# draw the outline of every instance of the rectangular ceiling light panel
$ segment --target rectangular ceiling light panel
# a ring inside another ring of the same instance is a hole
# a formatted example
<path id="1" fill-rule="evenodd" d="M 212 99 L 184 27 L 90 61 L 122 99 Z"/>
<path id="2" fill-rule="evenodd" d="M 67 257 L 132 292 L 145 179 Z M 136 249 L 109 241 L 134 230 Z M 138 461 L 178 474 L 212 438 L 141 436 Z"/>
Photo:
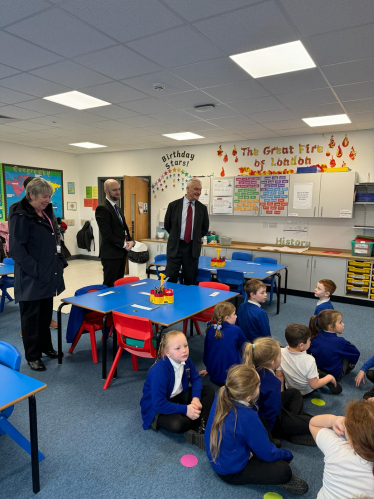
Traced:
<path id="1" fill-rule="evenodd" d="M 68 145 L 79 147 L 90 149 L 97 148 L 104 148 L 108 146 L 93 143 L 89 142 L 83 142 L 79 143 L 72 143 Z"/>
<path id="2" fill-rule="evenodd" d="M 345 114 L 339 114 L 341 115 L 336 115 L 326 116 L 307 118 L 303 118 L 302 120 L 311 127 L 326 126 L 351 123 L 351 121 L 347 115 Z"/>
<path id="3" fill-rule="evenodd" d="M 189 132 L 182 132 L 184 133 L 166 134 L 162 134 L 163 136 L 177 140 L 185 140 L 200 139 L 205 138 L 205 137 Z"/>
<path id="4" fill-rule="evenodd" d="M 111 105 L 111 103 L 107 102 L 85 94 L 77 91 L 72 91 L 64 93 L 53 95 L 48 97 L 44 97 L 44 99 L 66 106 L 76 109 L 80 110 L 98 107 L 104 106 Z"/>

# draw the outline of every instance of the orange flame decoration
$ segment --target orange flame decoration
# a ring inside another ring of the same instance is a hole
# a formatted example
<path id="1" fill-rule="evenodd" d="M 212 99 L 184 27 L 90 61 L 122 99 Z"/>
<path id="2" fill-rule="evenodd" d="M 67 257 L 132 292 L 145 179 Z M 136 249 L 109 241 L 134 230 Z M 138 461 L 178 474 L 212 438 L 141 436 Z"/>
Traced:
<path id="1" fill-rule="evenodd" d="M 223 151 L 221 146 L 220 144 L 218 151 L 217 149 L 217 153 L 218 157 L 221 157 L 223 153 Z"/>
<path id="2" fill-rule="evenodd" d="M 224 163 L 228 162 L 228 156 L 226 152 L 224 155 L 223 161 L 226 162 Z"/>
<path id="3" fill-rule="evenodd" d="M 221 177 L 224 177 L 225 175 L 225 171 L 223 166 L 220 174 Z"/>
<path id="4" fill-rule="evenodd" d="M 336 147 L 335 146 L 334 136 L 332 134 L 331 137 L 328 147 L 332 148 Z"/>
<path id="5" fill-rule="evenodd" d="M 269 171 L 271 170 L 261 172 L 257 170 L 252 170 L 248 167 L 239 167 L 240 176 L 264 175 L 278 174 L 292 174 L 296 172 L 294 170 L 290 170 L 284 169 L 282 172 L 281 170 L 277 171 Z"/>
<path id="6" fill-rule="evenodd" d="M 352 145 L 351 150 L 349 154 L 350 159 L 353 160 L 355 159 L 357 152 L 355 151 L 353 146 Z"/>
<path id="7" fill-rule="evenodd" d="M 326 155 L 328 157 L 329 157 L 331 153 L 329 152 L 331 151 L 327 150 Z"/>
<path id="8" fill-rule="evenodd" d="M 344 160 L 342 163 L 342 167 L 346 167 L 347 166 Z"/>
<path id="9" fill-rule="evenodd" d="M 349 141 L 347 135 L 348 134 L 345 134 L 345 138 L 343 139 L 342 144 L 343 147 L 347 147 L 349 145 Z"/>
<path id="10" fill-rule="evenodd" d="M 237 156 L 235 159 L 235 163 L 239 162 L 239 160 Z"/>
<path id="11" fill-rule="evenodd" d="M 342 158 L 343 152 L 342 154 L 342 150 L 339 144 L 338 147 L 336 154 L 336 157 L 340 158 L 341 156 Z"/>
<path id="12" fill-rule="evenodd" d="M 336 163 L 333 157 L 330 161 L 330 167 L 332 167 L 332 168 L 336 166 Z"/>
<path id="13" fill-rule="evenodd" d="M 234 156 L 237 156 L 237 150 L 235 144 L 232 152 L 233 157 Z"/>

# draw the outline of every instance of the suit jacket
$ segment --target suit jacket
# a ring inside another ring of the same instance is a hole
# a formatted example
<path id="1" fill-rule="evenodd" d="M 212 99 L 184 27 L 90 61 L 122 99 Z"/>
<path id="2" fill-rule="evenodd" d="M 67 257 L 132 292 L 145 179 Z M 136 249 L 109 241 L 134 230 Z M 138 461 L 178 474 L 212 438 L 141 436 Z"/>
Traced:
<path id="1" fill-rule="evenodd" d="M 123 226 L 120 222 L 115 210 L 110 202 L 106 198 L 104 202 L 97 206 L 95 213 L 95 217 L 97 222 L 102 239 L 100 250 L 99 257 L 105 259 L 115 259 L 126 258 L 128 252 L 123 248 L 126 239 L 125 237 L 127 233 L 127 240 L 132 241 L 133 239 L 130 235 L 123 213 L 119 210 L 123 221 Z"/>
<path id="2" fill-rule="evenodd" d="M 183 203 L 183 198 L 171 202 L 168 206 L 164 221 L 164 226 L 169 235 L 167 246 L 167 253 L 168 257 L 175 258 L 177 255 L 180 239 L 180 235 L 182 219 Z M 207 209 L 205 205 L 198 201 L 195 201 L 195 210 L 193 226 L 192 258 L 199 258 L 201 251 L 201 238 L 207 234 L 209 227 L 209 218 Z"/>

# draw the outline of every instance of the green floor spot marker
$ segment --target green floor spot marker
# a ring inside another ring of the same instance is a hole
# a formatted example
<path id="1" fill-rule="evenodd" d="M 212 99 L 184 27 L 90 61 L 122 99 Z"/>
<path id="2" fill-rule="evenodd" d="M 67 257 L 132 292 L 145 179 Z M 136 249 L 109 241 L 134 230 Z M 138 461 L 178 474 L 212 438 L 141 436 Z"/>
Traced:
<path id="1" fill-rule="evenodd" d="M 278 493 L 272 492 L 267 492 L 263 497 L 263 499 L 283 499 L 283 496 L 279 495 Z"/>
<path id="2" fill-rule="evenodd" d="M 318 406 L 324 406 L 325 404 L 326 403 L 322 400 L 317 398 L 313 398 L 312 400 L 311 398 L 311 403 Z"/>

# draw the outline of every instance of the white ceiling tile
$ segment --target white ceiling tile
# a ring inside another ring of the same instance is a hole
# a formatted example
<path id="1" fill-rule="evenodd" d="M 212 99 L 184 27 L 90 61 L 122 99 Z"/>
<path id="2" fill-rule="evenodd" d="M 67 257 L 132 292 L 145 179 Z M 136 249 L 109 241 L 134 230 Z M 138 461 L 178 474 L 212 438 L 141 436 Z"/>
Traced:
<path id="1" fill-rule="evenodd" d="M 5 65 L 1 64 L 0 65 L 0 79 L 3 78 L 5 78 L 16 74 L 20 72 L 20 71 Z"/>
<path id="2" fill-rule="evenodd" d="M 123 79 L 154 72 L 159 70 L 160 66 L 136 53 L 128 48 L 118 45 L 117 46 L 98 51 L 75 58 L 77 62 L 93 70 L 97 71 L 115 79 Z"/>
<path id="3" fill-rule="evenodd" d="M 161 112 L 175 111 L 176 108 L 167 103 L 155 98 L 150 98 L 146 99 L 143 99 L 125 103 L 123 106 L 138 113 L 146 115 L 153 114 Z"/>
<path id="4" fill-rule="evenodd" d="M 339 103 L 333 103 L 335 104 L 330 104 L 310 106 L 304 106 L 292 108 L 292 111 L 295 117 L 302 118 L 310 117 L 325 116 L 337 114 L 344 114 L 345 112 Z"/>
<path id="5" fill-rule="evenodd" d="M 259 132 L 244 134 L 242 134 L 244 138 L 251 139 L 271 138 L 274 138 L 279 136 L 277 133 L 268 131 L 263 131 L 265 132 Z"/>
<path id="6" fill-rule="evenodd" d="M 238 134 L 234 134 L 227 131 L 226 130 L 226 134 L 219 137 L 219 141 L 222 145 L 223 150 L 226 152 L 224 145 L 225 142 L 234 141 L 238 141 L 243 140 L 243 136 Z M 227 151 L 227 152 L 231 152 L 232 144 L 228 146 Z M 222 163 L 222 167 L 226 168 L 225 167 L 225 163 Z"/>
<path id="7" fill-rule="evenodd" d="M 164 122 L 149 116 L 146 116 L 142 115 L 144 116 L 139 116 L 122 119 L 120 121 L 131 126 L 138 127 L 142 127 L 155 126 L 159 124 Z"/>
<path id="8" fill-rule="evenodd" d="M 351 121 L 355 123 L 358 122 L 370 121 L 374 120 L 374 110 L 372 111 L 370 111 L 358 113 L 349 113 L 349 117 Z"/>
<path id="9" fill-rule="evenodd" d="M 29 100 L 33 100 L 34 96 L 15 91 L 12 90 L 7 88 L 3 87 L 0 86 L 0 102 L 8 104 L 13 104 L 23 102 Z"/>
<path id="10" fill-rule="evenodd" d="M 267 96 L 270 94 L 255 81 L 253 80 L 245 80 L 239 82 L 230 84 L 205 88 L 204 91 L 217 99 L 222 102 L 227 103 Z"/>
<path id="11" fill-rule="evenodd" d="M 281 136 L 286 136 L 305 135 L 310 135 L 317 134 L 318 132 L 316 128 L 314 132 L 309 126 L 307 130 L 307 128 L 299 128 L 285 129 L 277 130 L 277 133 Z"/>
<path id="12" fill-rule="evenodd" d="M 184 0 L 165 0 L 165 3 L 171 7 L 171 8 L 190 22 L 207 17 L 211 17 L 220 14 L 233 11 L 235 9 L 239 9 L 253 3 L 258 3 L 262 0 L 231 0 L 228 2 L 225 0 L 190 0 L 187 2 Z"/>
<path id="13" fill-rule="evenodd" d="M 233 130 L 234 129 L 230 127 L 230 130 L 229 130 L 222 128 L 217 128 L 206 130 L 204 132 L 205 137 L 215 137 L 219 138 L 220 137 L 225 136 Z M 234 133 L 234 132 L 235 131 L 231 132 Z"/>
<path id="14" fill-rule="evenodd" d="M 56 127 L 64 127 L 68 126 L 69 122 L 65 122 L 67 121 L 65 120 L 58 119 L 58 116 L 54 115 L 52 116 L 44 116 L 33 118 L 32 121 L 37 123 L 46 124 L 53 128 Z M 57 124 L 57 119 L 59 122 L 59 124 Z"/>
<path id="15" fill-rule="evenodd" d="M 284 109 L 285 106 L 281 103 L 273 96 L 263 97 L 255 99 L 242 100 L 237 102 L 231 103 L 230 104 L 231 107 L 244 114 L 250 116 L 251 113 L 261 112 L 275 110 Z"/>
<path id="16" fill-rule="evenodd" d="M 175 133 L 184 131 L 188 131 L 187 129 L 189 125 L 188 124 L 187 122 L 186 124 L 180 123 L 171 123 L 167 124 L 153 127 L 148 127 L 144 130 L 147 130 L 153 134 L 158 134 L 161 138 L 162 134 Z M 168 139 L 164 137 L 163 136 L 162 140 L 166 141 L 170 139 Z M 170 141 L 172 140 L 171 138 Z"/>
<path id="17" fill-rule="evenodd" d="M 23 73 L 0 80 L 0 85 L 20 92 L 24 92 L 37 97 L 44 97 L 70 91 L 71 88 L 45 80 L 36 76 L 25 73 Z"/>
<path id="18" fill-rule="evenodd" d="M 58 9 L 53 9 L 12 25 L 5 30 L 40 46 L 51 50 L 66 57 L 73 57 L 78 55 L 107 47 L 115 43 L 113 40 L 70 15 Z"/>
<path id="19" fill-rule="evenodd" d="M 123 80 L 124 83 L 138 90 L 143 91 L 157 98 L 161 96 L 182 92 L 195 89 L 195 87 L 184 81 L 171 73 L 171 72 L 165 70 L 154 73 L 133 78 Z M 154 85 L 157 83 L 163 83 L 165 87 L 162 91 L 154 89 Z"/>
<path id="20" fill-rule="evenodd" d="M 64 120 L 71 121 L 79 123 L 89 123 L 87 124 L 103 121 L 105 121 L 107 118 L 89 113 L 87 112 L 72 109 L 58 115 L 58 119 L 62 119 Z"/>
<path id="21" fill-rule="evenodd" d="M 298 38 L 274 1 L 271 0 L 267 2 L 251 6 L 247 8 L 228 13 L 202 21 L 194 23 L 194 26 L 210 40 L 223 50 L 227 55 L 231 55 L 289 42 L 297 40 Z"/>
<path id="22" fill-rule="evenodd" d="M 200 132 L 204 135 L 205 135 L 205 131 L 212 130 L 217 130 L 218 128 L 217 126 L 207 121 L 206 121 L 200 120 L 202 121 L 196 121 L 187 123 L 184 128 L 188 128 L 188 131 L 194 132 L 198 132 L 200 135 L 199 131 Z"/>
<path id="23" fill-rule="evenodd" d="M 368 81 L 370 82 L 359 83 L 334 87 L 334 89 L 339 98 L 342 102 L 346 101 L 364 99 L 370 98 L 374 98 L 374 81 Z"/>
<path id="24" fill-rule="evenodd" d="M 210 110 L 202 112 L 199 112 L 194 109 L 189 109 L 189 113 L 201 119 L 206 120 L 221 118 L 238 115 L 238 111 L 230 107 L 223 104 L 217 104 L 216 107 Z"/>
<path id="25" fill-rule="evenodd" d="M 19 119 L 34 119 L 42 116 L 42 114 L 31 110 L 24 109 L 18 106 L 5 106 L 1 107 L 1 114 L 7 116 L 8 116 Z"/>
<path id="26" fill-rule="evenodd" d="M 96 124 L 97 127 L 104 130 L 123 131 L 131 130 L 132 127 L 123 123 L 115 121 L 111 121 L 107 120 L 109 121 L 102 121 Z"/>
<path id="27" fill-rule="evenodd" d="M 327 133 L 325 134 L 339 132 L 344 132 L 352 130 L 356 130 L 355 124 L 342 124 L 340 125 L 335 125 L 323 127 L 313 127 L 313 131 L 314 130 L 318 133 Z"/>
<path id="28" fill-rule="evenodd" d="M 265 123 L 286 120 L 292 120 L 296 118 L 292 111 L 287 109 L 282 110 L 270 111 L 267 112 L 257 113 L 251 114 L 251 118 L 256 122 L 261 123 Z"/>
<path id="29" fill-rule="evenodd" d="M 227 128 L 233 126 L 237 126 L 241 125 L 245 126 L 254 124 L 254 121 L 252 120 L 246 116 L 241 115 L 237 115 L 235 116 L 227 117 L 216 119 L 210 119 L 209 122 L 223 128 Z"/>
<path id="30" fill-rule="evenodd" d="M 311 68 L 309 69 L 261 78 L 258 80 L 264 88 L 275 95 L 309 90 L 327 87 L 327 83 L 317 68 Z"/>
<path id="31" fill-rule="evenodd" d="M 48 125 L 44 125 L 40 124 L 30 121 L 21 121 L 10 124 L 9 125 L 9 126 L 13 126 L 16 128 L 18 128 L 26 130 L 31 130 L 35 131 L 48 129 Z"/>
<path id="32" fill-rule="evenodd" d="M 301 92 L 294 92 L 294 93 L 278 95 L 278 98 L 282 103 L 291 108 L 296 107 L 312 105 L 318 105 L 322 104 L 335 103 L 336 99 L 332 91 L 328 87 L 323 89 L 319 89 Z"/>
<path id="33" fill-rule="evenodd" d="M 17 104 L 18 107 L 26 109 L 37 112 L 44 115 L 52 115 L 62 113 L 66 111 L 66 107 L 53 102 L 42 99 L 35 99 Z"/>
<path id="34" fill-rule="evenodd" d="M 374 110 L 374 99 L 363 99 L 361 100 L 360 100 L 344 102 L 344 106 L 347 112 L 350 113 L 356 113 Z"/>
<path id="35" fill-rule="evenodd" d="M 14 67 L 21 70 L 26 71 L 49 64 L 60 61 L 61 57 L 47 50 L 45 50 L 9 34 L 4 32 L 0 32 L 0 63 Z"/>
<path id="36" fill-rule="evenodd" d="M 344 29 L 374 21 L 374 12 L 372 0 L 312 0 L 281 0 L 288 14 L 299 30 L 302 36 L 308 36 L 328 32 L 332 30 Z"/>
<path id="37" fill-rule="evenodd" d="M 333 86 L 370 81 L 374 80 L 374 58 L 366 59 L 336 64 L 328 66 L 324 66 L 321 68 L 323 72 L 328 79 L 330 84 Z"/>
<path id="38" fill-rule="evenodd" d="M 152 117 L 162 122 L 167 123 L 185 123 L 193 121 L 198 121 L 197 117 L 183 111 L 177 111 L 173 112 L 165 112 L 152 114 L 151 117 Z"/>
<path id="39" fill-rule="evenodd" d="M 19 134 L 22 131 L 18 128 L 12 127 L 9 125 L 0 125 L 0 133 L 4 134 L 15 135 Z"/>
<path id="40" fill-rule="evenodd" d="M 307 124 L 300 119 L 298 120 L 289 120 L 272 122 L 268 122 L 267 121 L 266 126 L 268 129 L 277 131 L 280 130 L 294 129 L 303 128 L 310 128 Z"/>
<path id="41" fill-rule="evenodd" d="M 374 120 L 370 121 L 367 121 L 355 123 L 356 127 L 360 130 L 361 129 L 374 129 Z"/>
<path id="42" fill-rule="evenodd" d="M 143 93 L 138 91 L 119 82 L 114 82 L 90 87 L 89 88 L 81 89 L 82 92 L 95 97 L 111 103 L 117 103 L 141 99 L 147 96 Z"/>
<path id="43" fill-rule="evenodd" d="M 230 130 L 236 133 L 245 134 L 255 133 L 262 132 L 268 132 L 269 130 L 263 126 L 259 124 L 252 124 L 254 125 L 250 125 L 232 126 L 231 125 Z M 266 126 L 267 128 L 267 123 Z"/>
<path id="44" fill-rule="evenodd" d="M 124 42 L 142 37 L 183 24 L 183 22 L 168 9 L 158 2 L 146 0 L 127 1 L 119 0 L 82 0 L 70 2 L 61 7 L 93 26 L 108 34 L 112 37 Z"/>
<path id="45" fill-rule="evenodd" d="M 187 26 L 185 26 L 162 33 L 131 42 L 126 44 L 138 52 L 159 64 L 167 68 L 171 68 L 215 58 L 223 55 L 221 51 L 203 37 L 197 34 L 195 30 Z M 172 46 L 173 50 L 169 50 Z"/>
<path id="46" fill-rule="evenodd" d="M 173 68 L 172 72 L 176 75 L 199 88 L 202 88 L 227 84 L 250 79 L 250 75 L 241 68 L 229 58 L 225 57 L 206 61 L 179 67 Z"/>
<path id="47" fill-rule="evenodd" d="M 1 8 L 0 27 L 6 26 L 8 24 L 13 23 L 19 20 L 34 14 L 42 10 L 51 6 L 50 3 L 45 0 L 2 0 L 1 4 Z"/>
<path id="48" fill-rule="evenodd" d="M 305 39 L 305 44 L 308 51 L 312 58 L 321 66 L 328 65 L 360 59 L 374 57 L 374 24 L 369 24 L 364 26 L 349 28 L 342 30 L 312 36 Z"/>
<path id="49" fill-rule="evenodd" d="M 163 96 L 160 96 L 160 99 L 178 108 L 183 110 L 190 109 L 192 110 L 195 106 L 199 105 L 210 104 L 219 104 L 218 100 L 208 95 L 204 92 L 200 90 L 191 90 L 193 91 L 183 92 L 175 94 Z"/>
<path id="50" fill-rule="evenodd" d="M 116 105 L 109 106 L 105 106 L 94 108 L 87 110 L 87 113 L 94 115 L 100 116 L 107 119 L 113 119 L 115 120 L 123 118 L 127 118 L 140 115 L 138 113 L 120 106 Z"/>
<path id="51" fill-rule="evenodd" d="M 90 86 L 109 82 L 112 80 L 107 77 L 80 65 L 75 62 L 66 60 L 62 62 L 44 67 L 30 72 L 31 73 L 42 78 L 70 87 L 76 90 L 86 86 Z"/>

